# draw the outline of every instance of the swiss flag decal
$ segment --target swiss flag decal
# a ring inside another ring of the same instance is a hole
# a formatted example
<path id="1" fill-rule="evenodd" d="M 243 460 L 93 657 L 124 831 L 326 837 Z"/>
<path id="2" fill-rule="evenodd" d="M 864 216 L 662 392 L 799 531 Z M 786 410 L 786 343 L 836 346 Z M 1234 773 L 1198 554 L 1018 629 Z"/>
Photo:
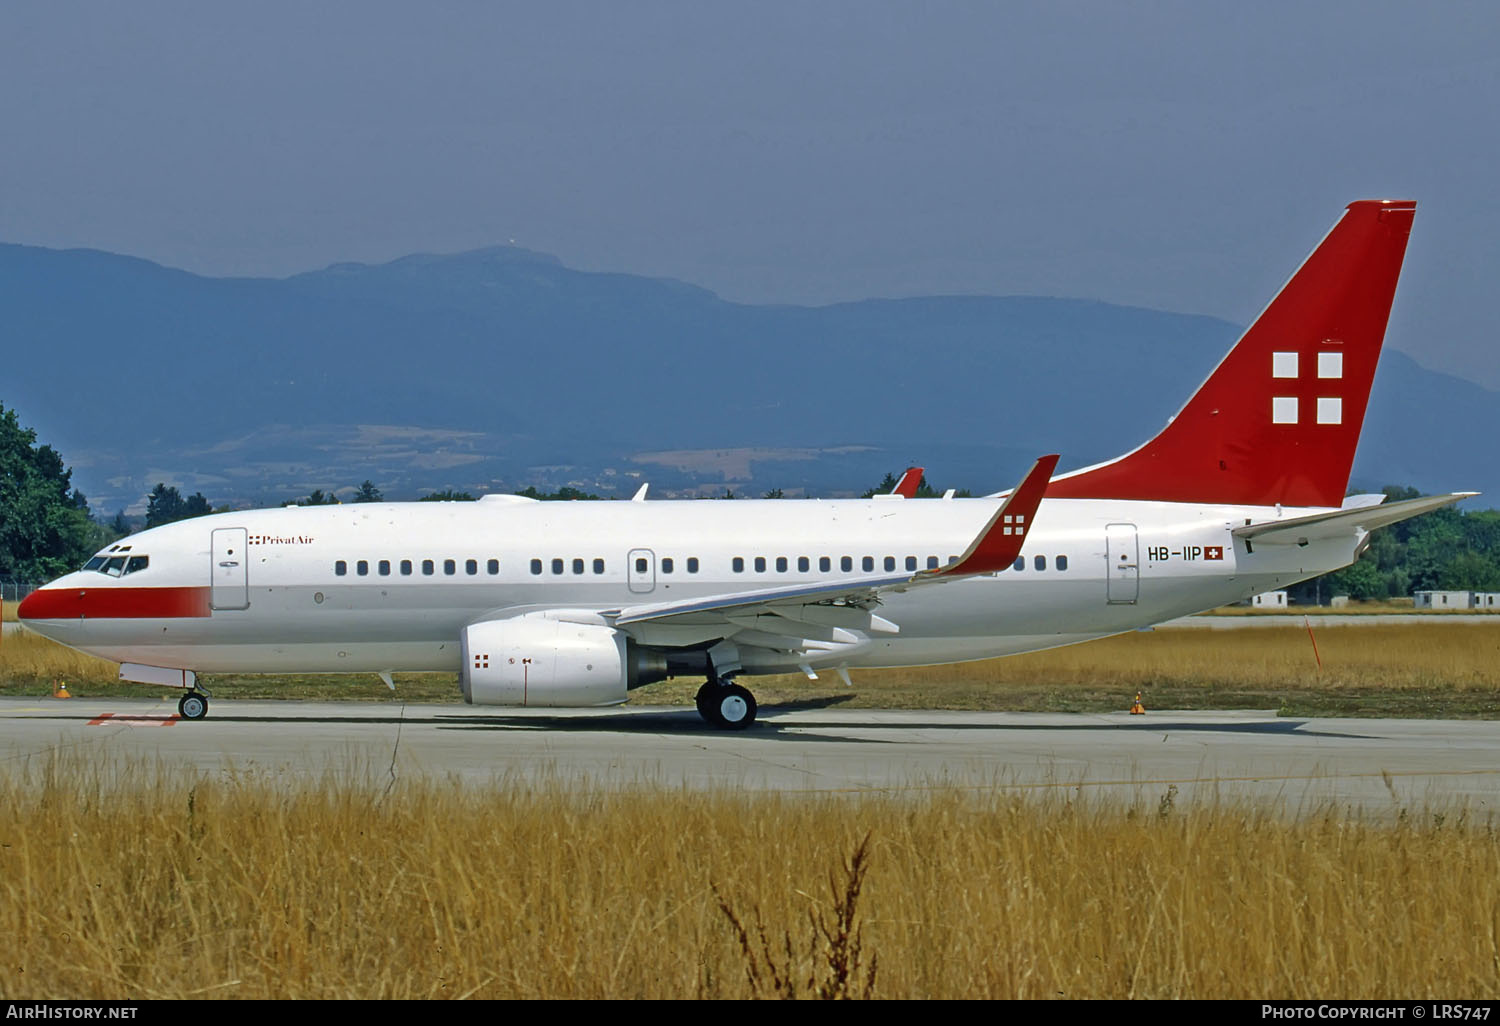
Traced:
<path id="1" fill-rule="evenodd" d="M 1204 560 L 1222 560 L 1224 557 L 1223 553 L 1224 551 L 1222 546 L 1206 546 L 1204 550 Z"/>

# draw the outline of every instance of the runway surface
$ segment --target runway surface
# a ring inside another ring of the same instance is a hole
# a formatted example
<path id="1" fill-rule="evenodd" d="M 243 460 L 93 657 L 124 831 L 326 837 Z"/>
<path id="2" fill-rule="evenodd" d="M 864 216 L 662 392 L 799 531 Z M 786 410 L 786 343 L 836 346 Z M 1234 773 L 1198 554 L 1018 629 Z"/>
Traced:
<path id="1" fill-rule="evenodd" d="M 709 729 L 690 708 L 628 707 L 605 710 L 478 710 L 465 706 L 215 700 L 207 720 L 180 721 L 174 703 L 149 699 L 0 699 L 0 767 L 40 766 L 53 752 L 118 782 L 145 766 L 212 775 L 231 773 L 289 782 L 317 781 L 329 772 L 377 782 L 420 776 L 471 786 L 551 784 L 573 787 L 752 790 L 810 794 L 919 793 L 939 787 L 977 788 L 1026 795 L 1156 803 L 1173 786 L 1177 802 L 1207 799 L 1249 800 L 1292 815 L 1352 806 L 1374 813 L 1461 805 L 1481 817 L 1500 806 L 1500 723 L 1489 721 L 1283 719 L 1270 712 L 1148 712 L 1146 716 L 862 710 L 825 707 L 765 708 L 753 730 L 737 733 Z"/>

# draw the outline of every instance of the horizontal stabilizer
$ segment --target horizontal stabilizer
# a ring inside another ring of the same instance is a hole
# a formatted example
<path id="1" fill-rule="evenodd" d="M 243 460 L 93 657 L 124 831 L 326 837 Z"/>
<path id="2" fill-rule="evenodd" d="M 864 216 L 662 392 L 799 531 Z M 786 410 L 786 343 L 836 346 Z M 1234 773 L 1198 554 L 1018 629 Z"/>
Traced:
<path id="1" fill-rule="evenodd" d="M 1368 505 L 1291 519 L 1267 521 L 1233 528 L 1232 535 L 1257 545 L 1303 545 L 1316 540 L 1347 538 L 1354 532 L 1368 533 L 1380 527 L 1387 526 L 1475 496 L 1478 492 L 1460 492 L 1419 498 L 1377 505 Z"/>

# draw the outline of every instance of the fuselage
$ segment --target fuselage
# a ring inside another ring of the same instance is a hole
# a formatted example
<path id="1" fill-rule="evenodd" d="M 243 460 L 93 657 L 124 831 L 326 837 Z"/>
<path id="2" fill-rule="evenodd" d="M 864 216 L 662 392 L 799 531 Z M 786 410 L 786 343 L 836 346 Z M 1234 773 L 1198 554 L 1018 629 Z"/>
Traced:
<path id="1" fill-rule="evenodd" d="M 968 545 L 996 509 L 999 499 L 936 499 L 546 502 L 497 495 L 477 502 L 378 503 L 231 512 L 180 522 L 134 534 L 28 598 L 20 613 L 30 628 L 75 648 L 119 662 L 218 673 L 452 671 L 460 668 L 460 634 L 469 624 L 547 610 L 613 611 L 646 604 L 829 581 L 851 581 L 947 565 Z M 969 660 L 1053 647 L 1126 631 L 1237 600 L 1348 564 L 1355 558 L 1356 539 L 1250 551 L 1230 533 L 1234 526 L 1323 510 L 1091 499 L 1044 499 L 1022 554 L 1010 570 L 882 596 L 879 613 L 897 632 L 868 632 L 833 651 L 796 654 L 757 648 L 745 659 L 744 673 L 786 672 L 801 666 L 899 666 Z M 655 638 L 647 625 L 634 638 L 643 645 L 707 643 L 723 626 Z"/>

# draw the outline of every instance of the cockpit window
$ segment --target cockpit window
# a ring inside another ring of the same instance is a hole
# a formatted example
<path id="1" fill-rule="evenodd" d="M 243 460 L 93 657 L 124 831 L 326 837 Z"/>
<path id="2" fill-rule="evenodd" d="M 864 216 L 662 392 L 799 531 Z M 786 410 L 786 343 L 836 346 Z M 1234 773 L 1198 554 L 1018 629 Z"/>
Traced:
<path id="1" fill-rule="evenodd" d="M 122 549 L 119 554 L 111 556 L 104 554 L 94 556 L 85 563 L 82 571 L 94 571 L 114 577 L 119 577 L 147 569 L 149 565 L 149 555 L 126 555 Z M 117 546 L 108 551 L 114 551 L 120 548 Z"/>

